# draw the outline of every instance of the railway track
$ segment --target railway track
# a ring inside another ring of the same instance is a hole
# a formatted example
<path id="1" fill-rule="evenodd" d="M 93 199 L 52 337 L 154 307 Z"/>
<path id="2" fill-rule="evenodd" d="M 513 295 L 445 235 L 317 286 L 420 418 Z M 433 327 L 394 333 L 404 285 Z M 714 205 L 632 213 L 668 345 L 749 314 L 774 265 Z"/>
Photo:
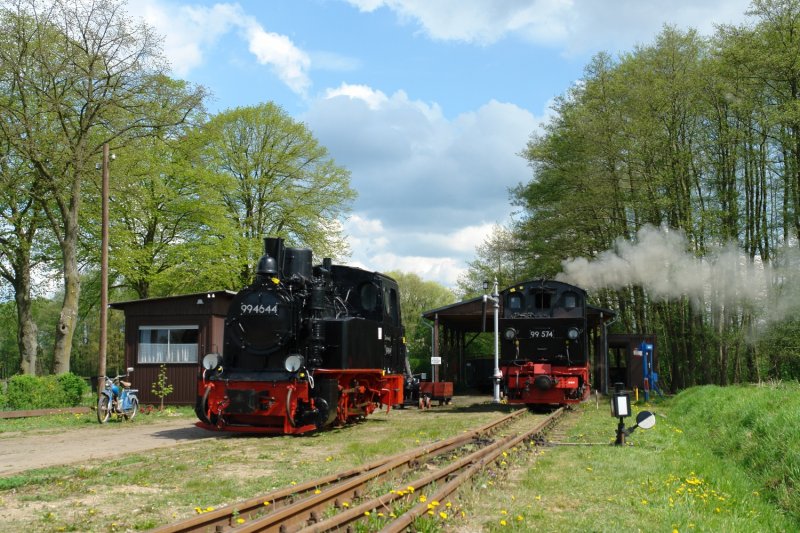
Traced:
<path id="1" fill-rule="evenodd" d="M 427 501 L 442 501 L 475 474 L 523 441 L 538 438 L 558 420 L 564 409 L 559 409 L 534 426 L 491 440 L 487 435 L 520 418 L 526 409 L 521 409 L 474 430 L 355 468 L 241 502 L 155 529 L 152 533 L 225 532 L 255 532 L 304 533 L 329 531 L 344 527 L 377 512 L 392 519 L 383 526 L 382 532 L 400 532 L 430 509 L 429 504 L 414 499 L 413 493 L 427 491 Z M 413 477 L 423 462 L 437 462 L 427 475 Z M 379 492 L 369 487 L 383 486 L 390 482 L 404 489 Z M 478 449 L 470 452 L 465 447 Z"/>

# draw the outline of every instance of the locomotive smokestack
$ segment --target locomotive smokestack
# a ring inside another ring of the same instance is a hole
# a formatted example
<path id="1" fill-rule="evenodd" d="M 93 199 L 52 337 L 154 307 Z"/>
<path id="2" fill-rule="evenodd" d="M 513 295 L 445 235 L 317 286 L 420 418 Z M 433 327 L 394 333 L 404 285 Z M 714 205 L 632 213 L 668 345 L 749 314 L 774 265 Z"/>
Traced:
<path id="1" fill-rule="evenodd" d="M 285 251 L 284 240 L 279 237 L 264 237 L 264 255 L 259 262 L 257 271 L 260 275 L 262 263 L 267 263 L 266 258 L 268 257 L 272 259 L 272 270 L 269 274 L 283 279 L 283 268 Z"/>

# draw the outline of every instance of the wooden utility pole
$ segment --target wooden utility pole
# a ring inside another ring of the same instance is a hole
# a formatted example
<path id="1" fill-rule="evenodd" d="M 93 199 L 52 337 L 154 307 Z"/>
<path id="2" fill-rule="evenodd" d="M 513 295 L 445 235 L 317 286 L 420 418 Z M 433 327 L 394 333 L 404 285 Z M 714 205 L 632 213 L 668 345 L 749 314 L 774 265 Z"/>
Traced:
<path id="1" fill-rule="evenodd" d="M 102 160 L 102 217 L 101 256 L 101 280 L 100 313 L 99 366 L 98 393 L 103 389 L 106 372 L 107 321 L 108 299 L 108 253 L 109 231 L 109 144 L 104 142 Z"/>

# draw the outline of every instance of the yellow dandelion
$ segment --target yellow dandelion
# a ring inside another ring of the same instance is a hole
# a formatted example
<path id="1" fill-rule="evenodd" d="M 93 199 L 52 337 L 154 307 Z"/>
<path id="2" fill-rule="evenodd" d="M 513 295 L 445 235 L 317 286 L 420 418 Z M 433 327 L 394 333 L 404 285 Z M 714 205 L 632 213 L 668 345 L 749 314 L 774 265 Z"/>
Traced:
<path id="1" fill-rule="evenodd" d="M 314 494 L 320 494 L 321 492 L 321 490 L 320 489 L 316 489 L 314 492 Z"/>
<path id="2" fill-rule="evenodd" d="M 506 466 L 507 465 L 506 461 L 501 461 L 500 465 L 502 466 Z"/>
<path id="3" fill-rule="evenodd" d="M 447 513 L 443 511 L 442 510 L 439 514 L 440 518 L 446 520 L 448 517 Z"/>
<path id="4" fill-rule="evenodd" d="M 425 495 L 421 495 L 419 498 L 419 500 L 422 504 L 423 503 L 427 501 L 427 497 Z"/>
<path id="5" fill-rule="evenodd" d="M 383 517 L 385 516 L 384 513 L 380 512 L 379 513 L 378 511 L 377 516 L 382 518 Z"/>
<path id="6" fill-rule="evenodd" d="M 537 495 L 533 498 L 537 501 L 539 501 L 543 498 L 542 497 L 541 495 Z"/>
<path id="7" fill-rule="evenodd" d="M 441 505 L 440 504 L 438 501 L 434 500 L 431 502 L 431 505 L 434 507 Z"/>
<path id="8" fill-rule="evenodd" d="M 297 482 L 295 481 L 291 481 L 290 484 L 291 485 L 293 486 L 297 484 Z"/>
<path id="9" fill-rule="evenodd" d="M 364 514 L 364 516 L 368 516 L 366 517 L 370 516 L 371 512 L 370 514 L 370 511 L 365 511 Z"/>
<path id="10" fill-rule="evenodd" d="M 642 505 L 647 505 L 649 503 L 648 500 L 644 499 L 642 499 L 641 502 Z"/>
<path id="11" fill-rule="evenodd" d="M 271 503 L 268 501 L 264 501 L 263 504 L 265 506 L 269 506 Z"/>
<path id="12" fill-rule="evenodd" d="M 396 518 L 396 514 L 392 512 L 392 513 L 389 514 L 390 518 Z"/>
<path id="13" fill-rule="evenodd" d="M 524 519 L 525 518 L 521 515 L 517 515 L 516 517 L 517 521 L 523 521 Z"/>
<path id="14" fill-rule="evenodd" d="M 721 513 L 721 509 L 720 507 L 716 507 L 714 511 L 716 513 Z"/>
<path id="15" fill-rule="evenodd" d="M 500 514 L 504 515 L 508 515 L 507 510 L 503 509 L 501 509 Z"/>
<path id="16" fill-rule="evenodd" d="M 409 485 L 408 487 L 407 485 L 407 489 L 409 493 L 413 493 L 415 489 L 414 487 Z"/>
<path id="17" fill-rule="evenodd" d="M 586 467 L 586 471 L 592 472 L 593 470 L 593 468 L 591 467 Z"/>
<path id="18" fill-rule="evenodd" d="M 503 457 L 508 457 L 508 453 L 505 451 L 502 452 Z"/>
<path id="19" fill-rule="evenodd" d="M 343 501 L 342 506 L 346 508 L 350 506 L 351 505 L 347 502 L 344 502 Z"/>
<path id="20" fill-rule="evenodd" d="M 757 491 L 753 491 L 752 493 L 754 496 L 758 496 L 761 494 Z"/>
<path id="21" fill-rule="evenodd" d="M 433 516 L 434 514 L 435 513 L 431 510 L 428 510 L 427 513 L 428 515 Z"/>
<path id="22" fill-rule="evenodd" d="M 502 519 L 504 520 L 500 520 L 500 522 L 499 522 L 501 526 L 506 526 L 507 524 L 506 520 Z"/>
<path id="23" fill-rule="evenodd" d="M 201 508 L 199 507 L 195 507 L 194 509 L 197 514 L 199 514 L 203 512 Z"/>
<path id="24" fill-rule="evenodd" d="M 679 533 L 679 530 L 676 528 L 675 527 L 672 531 L 672 533 Z"/>
<path id="25" fill-rule="evenodd" d="M 333 459 L 333 457 L 331 456 L 327 456 L 325 460 L 328 462 L 332 461 Z"/>
<path id="26" fill-rule="evenodd" d="M 446 509 L 447 507 L 448 509 L 452 507 L 452 503 L 448 501 L 445 505 Z"/>
<path id="27" fill-rule="evenodd" d="M 207 512 L 210 512 L 215 510 L 214 507 L 208 507 L 204 510 Z"/>
<path id="28" fill-rule="evenodd" d="M 245 523 L 245 519 L 243 518 L 239 518 L 235 521 L 239 524 L 243 524 Z"/>

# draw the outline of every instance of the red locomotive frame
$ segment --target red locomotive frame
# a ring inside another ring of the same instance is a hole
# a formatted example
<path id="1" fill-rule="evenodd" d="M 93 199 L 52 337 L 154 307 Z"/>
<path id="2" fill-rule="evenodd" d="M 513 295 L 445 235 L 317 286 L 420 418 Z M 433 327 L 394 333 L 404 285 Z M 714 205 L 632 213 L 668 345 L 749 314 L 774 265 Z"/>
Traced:
<path id="1" fill-rule="evenodd" d="M 308 380 L 300 379 L 293 381 L 207 381 L 202 377 L 198 383 L 198 388 L 205 391 L 203 402 L 208 423 L 200 421 L 195 424 L 205 429 L 252 433 L 281 434 L 301 434 L 318 429 L 315 424 L 301 423 L 294 420 L 292 413 L 297 412 L 298 402 L 305 402 L 313 409 L 317 407 L 310 393 L 311 387 Z M 339 394 L 334 425 L 343 425 L 363 418 L 385 406 L 388 412 L 393 405 L 402 405 L 404 376 L 396 374 L 385 374 L 379 369 L 319 369 L 314 372 L 315 378 L 337 379 Z M 263 399 L 254 411 L 244 414 L 230 413 L 226 411 L 230 404 L 230 395 L 236 391 L 254 391 Z"/>

